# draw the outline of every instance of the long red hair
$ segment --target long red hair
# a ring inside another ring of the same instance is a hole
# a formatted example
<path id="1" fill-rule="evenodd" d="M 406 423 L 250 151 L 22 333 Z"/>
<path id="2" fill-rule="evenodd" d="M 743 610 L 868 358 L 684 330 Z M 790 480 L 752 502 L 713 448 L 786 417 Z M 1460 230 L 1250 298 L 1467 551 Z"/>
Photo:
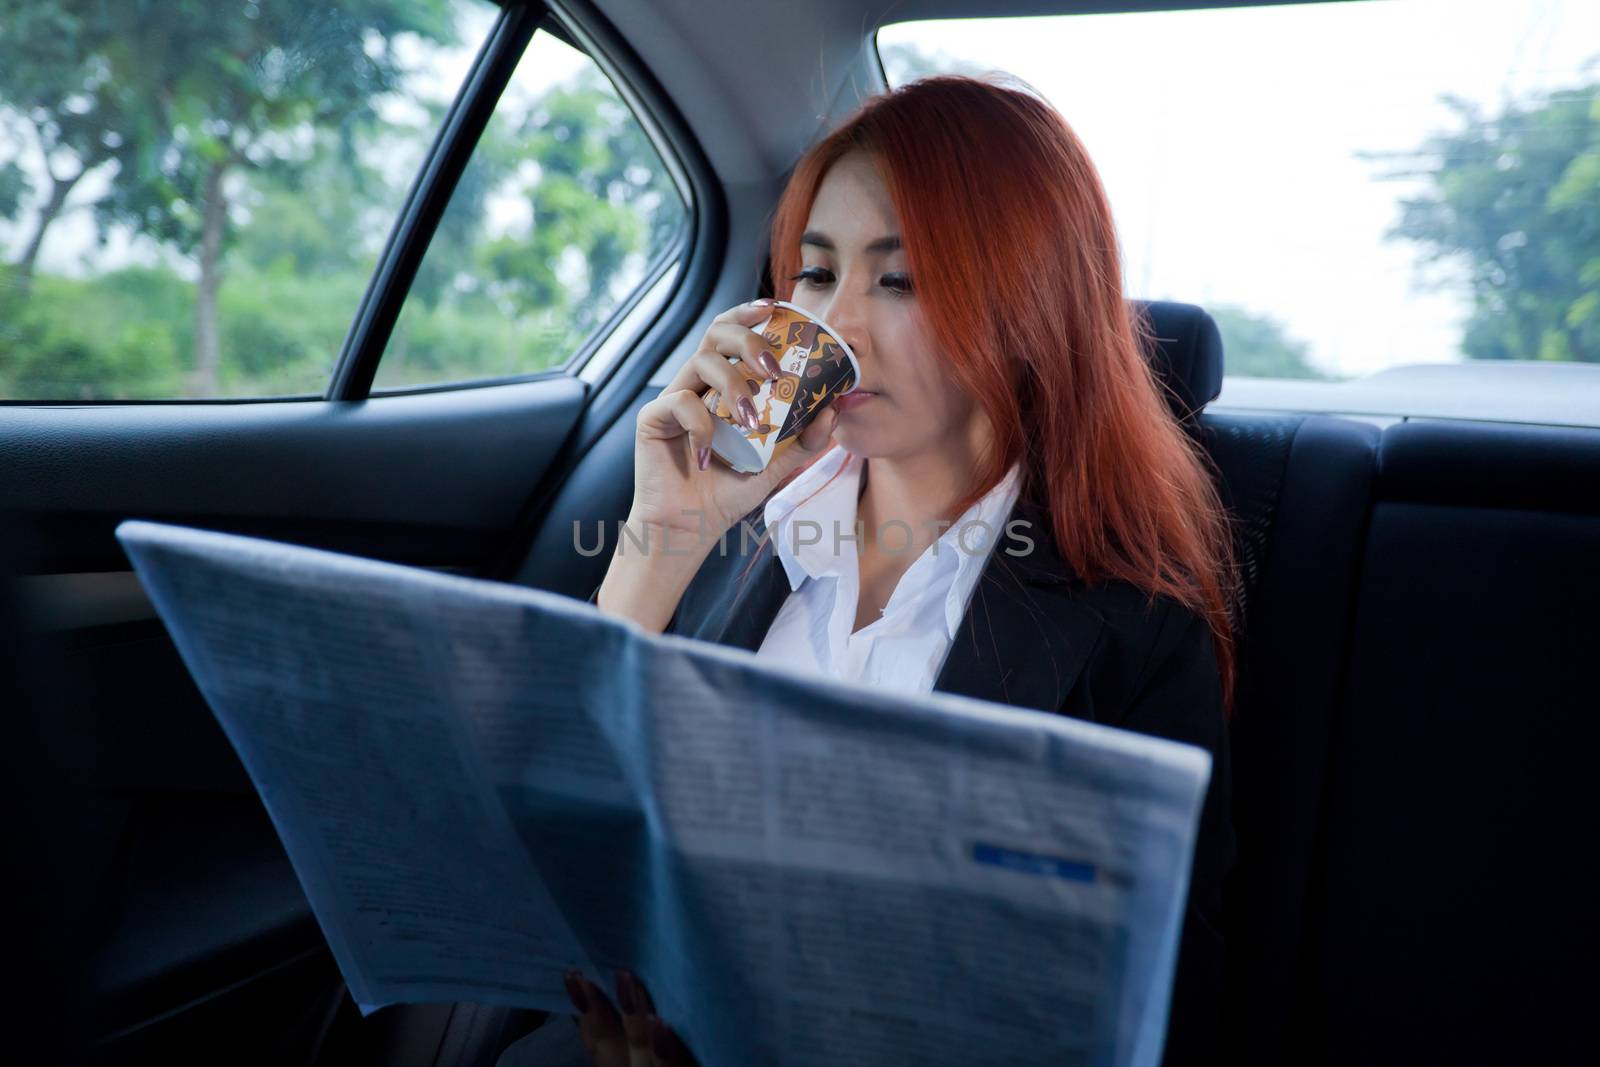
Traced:
<path id="1" fill-rule="evenodd" d="M 875 158 L 892 198 L 919 306 L 957 380 L 973 395 L 993 426 L 994 449 L 978 460 L 969 492 L 952 511 L 958 515 L 997 484 L 1014 462 L 1023 461 L 1023 495 L 1048 511 L 1058 551 L 1085 581 L 1124 580 L 1154 596 L 1169 595 L 1206 618 L 1213 633 L 1226 705 L 1232 707 L 1234 666 L 1231 607 L 1235 579 L 1228 522 L 1202 453 L 1175 419 L 1145 357 L 1150 329 L 1125 301 L 1117 236 L 1103 184 L 1081 141 L 1054 107 L 1024 88 L 963 76 L 934 76 L 874 97 L 797 161 L 770 228 L 775 295 L 790 300 L 801 263 L 800 240 L 824 174 L 846 152 L 863 149 Z"/>

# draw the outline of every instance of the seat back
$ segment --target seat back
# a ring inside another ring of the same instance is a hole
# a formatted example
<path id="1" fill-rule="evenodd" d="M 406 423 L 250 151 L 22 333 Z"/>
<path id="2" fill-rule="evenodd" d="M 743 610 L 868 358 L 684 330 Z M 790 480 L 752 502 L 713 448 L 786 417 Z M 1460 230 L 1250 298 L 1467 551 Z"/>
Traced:
<path id="1" fill-rule="evenodd" d="M 1594 794 L 1593 755 L 1600 744 L 1600 689 L 1593 663 L 1600 641 L 1600 431 L 1415 422 L 1385 431 L 1357 601 L 1349 678 L 1333 724 L 1325 851 L 1312 917 L 1317 982 L 1311 994 L 1328 1063 L 1563 1063 L 1591 1056 L 1600 1033 L 1593 1020 L 1594 969 L 1600 957 L 1600 914 L 1594 905 L 1600 874 L 1600 802 Z"/>
<path id="2" fill-rule="evenodd" d="M 1202 440 L 1217 469 L 1221 495 L 1232 516 L 1241 585 L 1235 631 L 1239 674 L 1231 733 L 1234 825 L 1238 851 L 1225 896 L 1230 1060 L 1268 1065 L 1296 1061 L 1307 1027 L 1303 1020 L 1312 985 L 1306 929 L 1319 829 L 1325 815 L 1330 727 L 1348 664 L 1355 594 L 1370 503 L 1379 430 L 1368 423 L 1316 416 L 1207 413 L 1202 419 Z"/>

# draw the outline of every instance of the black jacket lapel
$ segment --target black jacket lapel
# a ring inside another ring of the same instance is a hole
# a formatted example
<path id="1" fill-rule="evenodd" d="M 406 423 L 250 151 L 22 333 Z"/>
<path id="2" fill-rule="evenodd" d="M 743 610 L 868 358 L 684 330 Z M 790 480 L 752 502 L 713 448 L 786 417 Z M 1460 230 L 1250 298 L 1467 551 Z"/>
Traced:
<path id="1" fill-rule="evenodd" d="M 747 535 L 738 527 L 728 533 L 721 548 L 714 550 L 684 595 L 668 631 L 756 652 L 791 589 L 783 568 L 770 541 L 762 541 L 766 530 L 758 509 L 744 520 L 751 530 Z"/>
<path id="2" fill-rule="evenodd" d="M 736 581 L 733 601 L 723 618 L 713 639 L 720 643 L 754 652 L 758 650 L 778 612 L 791 592 L 786 573 L 769 544 L 755 561 L 745 582 Z"/>
<path id="3" fill-rule="evenodd" d="M 1019 500 L 1010 518 L 1030 523 L 1022 531 L 1034 543 L 1023 555 L 1008 555 L 1007 548 L 1022 552 L 1027 542 L 1002 536 L 979 578 L 934 689 L 1000 703 L 1052 711 L 1061 710 L 1101 636 L 1104 622 L 1089 593 L 1057 551 L 1046 513 Z M 730 533 L 728 554 L 714 553 L 690 587 L 670 630 L 756 652 L 791 590 L 782 565 L 768 542 L 754 559 L 738 550 L 738 531 Z M 765 532 L 757 512 L 752 518 L 753 540 Z"/>
<path id="4" fill-rule="evenodd" d="M 1011 705 L 1051 711 L 1061 711 L 1101 636 L 1104 618 L 1085 597 L 1082 583 L 1057 550 L 1046 513 L 1019 500 L 1011 519 L 1030 523 L 1019 531 L 1033 542 L 1031 549 L 1021 539 L 1010 539 L 1003 532 L 975 588 L 948 655 L 935 684 L 935 690 Z M 1022 555 L 1008 555 L 1008 547 Z"/>

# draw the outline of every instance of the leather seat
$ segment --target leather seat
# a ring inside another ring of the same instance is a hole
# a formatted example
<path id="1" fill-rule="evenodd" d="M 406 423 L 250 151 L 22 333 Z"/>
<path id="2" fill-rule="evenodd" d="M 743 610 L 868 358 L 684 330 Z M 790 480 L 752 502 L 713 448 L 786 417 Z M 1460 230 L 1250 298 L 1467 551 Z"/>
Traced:
<path id="1" fill-rule="evenodd" d="M 1314 981 L 1308 989 L 1309 1040 L 1329 1063 L 1591 1063 L 1600 1033 L 1593 1020 L 1593 971 L 1600 954 L 1600 916 L 1594 901 L 1600 878 L 1600 803 L 1594 795 L 1594 756 L 1600 745 L 1600 690 L 1593 667 L 1600 627 L 1600 430 L 1418 421 L 1392 426 L 1383 435 L 1355 610 L 1348 679 L 1332 725 L 1325 845 L 1309 911 Z"/>

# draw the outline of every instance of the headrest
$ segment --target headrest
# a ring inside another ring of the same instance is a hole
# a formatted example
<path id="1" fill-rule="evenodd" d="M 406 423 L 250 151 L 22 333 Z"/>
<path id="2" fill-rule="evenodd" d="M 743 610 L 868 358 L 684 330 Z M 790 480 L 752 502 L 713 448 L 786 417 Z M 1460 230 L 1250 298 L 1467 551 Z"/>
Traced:
<path id="1" fill-rule="evenodd" d="M 1173 411 L 1181 422 L 1193 427 L 1202 408 L 1220 394 L 1224 367 L 1222 339 L 1215 321 L 1201 306 L 1177 302 L 1132 300 L 1130 305 L 1148 316 L 1156 342 L 1154 350 L 1147 354 L 1157 378 L 1166 388 Z"/>

